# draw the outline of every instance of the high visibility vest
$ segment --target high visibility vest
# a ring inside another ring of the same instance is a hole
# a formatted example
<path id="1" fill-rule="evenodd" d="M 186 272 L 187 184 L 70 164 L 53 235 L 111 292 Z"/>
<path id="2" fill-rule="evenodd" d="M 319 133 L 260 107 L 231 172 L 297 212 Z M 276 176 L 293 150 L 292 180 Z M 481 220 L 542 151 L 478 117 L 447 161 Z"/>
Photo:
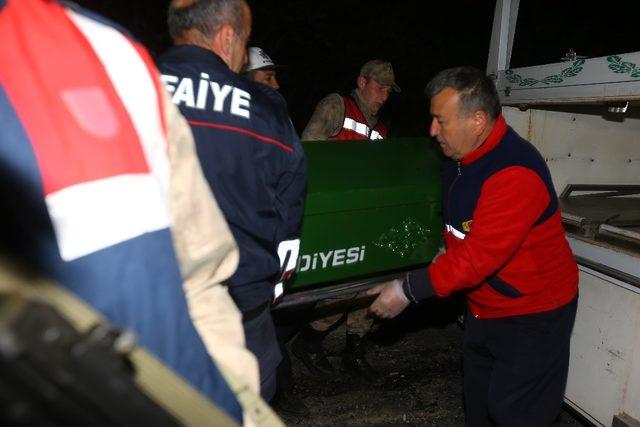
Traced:
<path id="1" fill-rule="evenodd" d="M 364 115 L 353 98 L 349 96 L 343 96 L 345 108 L 344 120 L 342 130 L 334 137 L 328 139 L 333 140 L 360 140 L 365 139 L 378 140 L 387 138 L 387 132 L 383 123 L 380 120 L 373 129 L 370 128 Z"/>

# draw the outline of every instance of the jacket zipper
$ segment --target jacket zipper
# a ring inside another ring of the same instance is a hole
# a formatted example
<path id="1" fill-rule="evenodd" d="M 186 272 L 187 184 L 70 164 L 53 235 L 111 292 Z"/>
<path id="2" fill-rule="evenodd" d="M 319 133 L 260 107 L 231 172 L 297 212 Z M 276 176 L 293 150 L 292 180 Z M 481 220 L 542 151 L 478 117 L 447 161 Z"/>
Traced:
<path id="1" fill-rule="evenodd" d="M 451 184 L 448 190 L 448 198 L 447 202 L 448 212 L 448 221 L 450 225 L 451 223 L 451 209 L 450 205 L 451 201 L 451 193 L 454 186 L 458 179 L 461 175 L 461 163 L 459 160 L 457 163 L 457 174 L 455 178 Z"/>
<path id="2" fill-rule="evenodd" d="M 451 184 L 448 190 L 448 198 L 447 203 L 448 209 L 449 223 L 450 225 L 452 221 L 451 218 L 451 209 L 450 205 L 451 201 L 451 193 L 454 186 L 461 175 L 461 162 L 457 160 L 456 164 L 457 170 L 457 174 L 455 178 Z M 471 313 L 475 318 L 479 318 L 479 315 L 475 314 Z"/>

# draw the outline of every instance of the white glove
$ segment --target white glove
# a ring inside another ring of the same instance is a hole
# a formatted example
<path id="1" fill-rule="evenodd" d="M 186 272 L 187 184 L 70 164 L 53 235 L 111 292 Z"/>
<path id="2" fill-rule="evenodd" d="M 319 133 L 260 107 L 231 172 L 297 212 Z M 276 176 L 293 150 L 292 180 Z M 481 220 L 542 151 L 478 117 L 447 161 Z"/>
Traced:
<path id="1" fill-rule="evenodd" d="M 395 317 L 400 313 L 411 303 L 404 293 L 402 286 L 404 278 L 400 279 L 394 279 L 377 286 L 367 291 L 367 295 L 374 295 L 379 293 L 379 295 L 369 308 L 369 312 L 383 319 L 390 319 Z"/>

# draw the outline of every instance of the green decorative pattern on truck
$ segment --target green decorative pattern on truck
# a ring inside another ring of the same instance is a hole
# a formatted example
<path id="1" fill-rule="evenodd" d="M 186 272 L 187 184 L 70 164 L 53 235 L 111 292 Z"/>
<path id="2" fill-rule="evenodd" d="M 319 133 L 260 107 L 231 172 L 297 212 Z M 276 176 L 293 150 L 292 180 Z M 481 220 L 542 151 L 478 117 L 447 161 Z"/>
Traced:
<path id="1" fill-rule="evenodd" d="M 556 83 L 560 83 L 564 81 L 565 78 L 577 76 L 583 69 L 585 61 L 584 59 L 580 59 L 573 62 L 571 66 L 562 70 L 559 74 L 555 74 L 547 76 L 539 80 L 531 77 L 525 78 L 511 70 L 505 70 L 505 76 L 508 81 L 519 85 L 520 86 L 532 86 L 539 83 L 542 83 L 547 85 Z"/>
<path id="2" fill-rule="evenodd" d="M 413 218 L 408 218 L 398 225 L 391 228 L 392 229 L 382 234 L 374 243 L 375 247 L 383 248 L 388 252 L 397 254 L 402 257 L 406 257 L 413 253 L 421 245 L 419 244 L 438 230 L 432 230 L 421 224 Z"/>
<path id="3" fill-rule="evenodd" d="M 303 142 L 308 164 L 308 187 L 302 234 L 301 252 L 297 276 L 286 286 L 293 291 L 380 275 L 426 264 L 436 253 L 442 242 L 440 152 L 433 142 L 425 138 L 417 139 L 392 139 L 380 141 Z"/>
<path id="4" fill-rule="evenodd" d="M 623 74 L 630 73 L 631 77 L 637 78 L 640 77 L 640 68 L 634 63 L 623 61 L 621 57 L 616 55 L 606 57 L 609 64 L 608 68 L 615 73 L 619 74 Z"/>

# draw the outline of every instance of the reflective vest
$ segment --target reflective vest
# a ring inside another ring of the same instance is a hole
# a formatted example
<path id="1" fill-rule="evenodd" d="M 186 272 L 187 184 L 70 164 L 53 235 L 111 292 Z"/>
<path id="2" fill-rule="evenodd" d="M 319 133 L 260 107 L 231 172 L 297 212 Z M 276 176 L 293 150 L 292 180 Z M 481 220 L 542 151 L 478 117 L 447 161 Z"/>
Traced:
<path id="1" fill-rule="evenodd" d="M 345 108 L 344 120 L 342 130 L 334 137 L 328 139 L 331 140 L 361 140 L 365 139 L 378 140 L 387 138 L 387 132 L 383 123 L 380 120 L 373 129 L 370 128 L 364 115 L 354 99 L 349 96 L 343 96 Z"/>

